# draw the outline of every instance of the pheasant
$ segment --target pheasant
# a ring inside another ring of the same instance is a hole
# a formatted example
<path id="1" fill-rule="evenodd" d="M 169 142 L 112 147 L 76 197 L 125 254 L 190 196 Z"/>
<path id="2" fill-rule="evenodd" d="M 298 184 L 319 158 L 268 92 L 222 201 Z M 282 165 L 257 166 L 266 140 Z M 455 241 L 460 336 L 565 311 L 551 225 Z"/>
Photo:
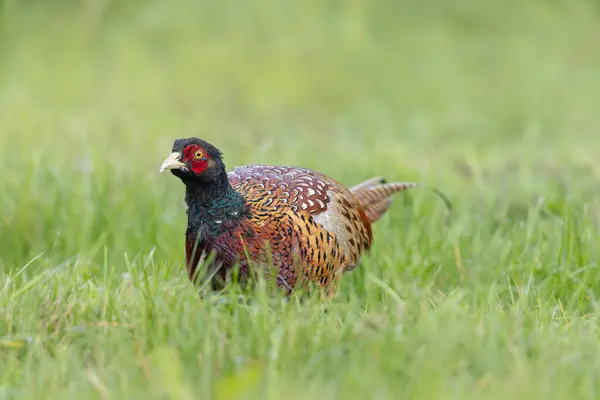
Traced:
<path id="1" fill-rule="evenodd" d="M 200 262 L 209 258 L 207 273 L 202 277 L 202 281 L 210 280 L 212 289 L 222 288 L 228 274 L 237 264 L 240 278 L 248 278 L 256 265 L 264 266 L 265 276 L 272 273 L 277 286 L 289 296 L 296 287 L 308 289 L 310 285 L 317 285 L 329 295 L 334 295 L 341 275 L 356 268 L 362 255 L 370 249 L 373 241 L 372 224 L 379 220 L 392 204 L 391 195 L 419 185 L 415 183 L 387 183 L 383 178 L 375 177 L 349 188 L 321 173 L 306 168 L 255 164 L 236 167 L 227 174 L 221 151 L 213 145 L 199 138 L 191 137 L 175 140 L 170 154 L 160 167 L 160 173 L 168 169 L 186 186 L 185 197 L 188 221 L 185 236 L 185 264 L 189 278 L 193 283 L 196 279 L 196 269 Z"/>

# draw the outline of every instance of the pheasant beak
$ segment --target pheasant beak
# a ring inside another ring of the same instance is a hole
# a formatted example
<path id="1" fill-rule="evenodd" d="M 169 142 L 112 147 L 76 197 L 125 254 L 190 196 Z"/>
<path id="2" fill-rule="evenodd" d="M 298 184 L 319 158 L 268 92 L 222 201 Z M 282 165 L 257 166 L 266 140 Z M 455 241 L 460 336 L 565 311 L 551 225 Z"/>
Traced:
<path id="1" fill-rule="evenodd" d="M 178 169 L 187 170 L 186 164 L 180 161 L 181 155 L 181 153 L 177 152 L 173 152 L 166 158 L 162 164 L 160 168 L 160 172 L 162 172 L 167 169 Z"/>

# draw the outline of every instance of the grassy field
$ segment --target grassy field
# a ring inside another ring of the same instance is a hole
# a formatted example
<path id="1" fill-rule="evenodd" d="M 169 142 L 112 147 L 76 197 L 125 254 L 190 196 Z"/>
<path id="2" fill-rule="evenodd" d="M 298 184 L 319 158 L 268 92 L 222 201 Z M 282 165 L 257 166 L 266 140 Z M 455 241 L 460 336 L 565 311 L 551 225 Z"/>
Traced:
<path id="1" fill-rule="evenodd" d="M 529 399 L 596 398 L 600 397 L 599 273 L 600 193 L 600 5 L 591 1 L 494 0 L 402 1 L 187 1 L 2 1 L 0 12 L 0 399 L 330 399 Z M 402 193 L 389 212 L 374 228 L 375 246 L 358 269 L 343 279 L 340 295 L 330 303 L 282 301 L 260 291 L 240 302 L 234 290 L 200 300 L 183 268 L 183 237 L 186 220 L 181 182 L 158 171 L 175 138 L 195 135 L 210 141 L 223 150 L 227 167 L 248 163 L 296 165 L 319 169 L 350 186 L 373 175 L 434 185 L 451 198 L 456 208 L 449 216 L 442 202 L 426 189 Z"/>

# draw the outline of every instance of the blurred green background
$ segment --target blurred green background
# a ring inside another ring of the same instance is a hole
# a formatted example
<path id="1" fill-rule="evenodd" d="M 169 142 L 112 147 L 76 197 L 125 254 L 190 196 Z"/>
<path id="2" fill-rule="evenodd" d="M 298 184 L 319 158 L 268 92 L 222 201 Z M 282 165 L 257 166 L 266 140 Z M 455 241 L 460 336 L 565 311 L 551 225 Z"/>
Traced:
<path id="1" fill-rule="evenodd" d="M 162 388 L 178 399 L 213 390 L 212 379 L 227 379 L 250 359 L 269 364 L 271 395 L 302 398 L 304 391 L 325 397 L 405 394 L 412 398 L 536 396 L 549 398 L 578 393 L 581 399 L 596 392 L 596 322 L 586 325 L 584 315 L 597 309 L 598 277 L 600 106 L 600 7 L 598 2 L 557 0 L 239 1 L 1 0 L 0 11 L 0 299 L 0 339 L 28 337 L 52 341 L 62 356 L 55 360 L 41 344 L 23 356 L 0 352 L 0 398 L 13 390 L 23 399 L 42 395 L 27 379 L 48 384 L 47 396 L 133 397 L 152 395 L 145 377 L 145 354 L 164 345 L 181 353 L 182 360 L 165 349 L 155 363 L 173 371 Z M 249 163 L 295 165 L 317 169 L 350 186 L 377 174 L 392 180 L 416 181 L 437 187 L 451 198 L 457 209 L 449 221 L 442 203 L 425 190 L 404 193 L 374 229 L 375 245 L 365 264 L 345 280 L 339 305 L 328 315 L 300 308 L 271 311 L 260 308 L 221 309 L 201 303 L 186 280 L 183 265 L 183 236 L 186 220 L 181 182 L 157 171 L 176 137 L 202 136 L 223 150 L 227 167 Z M 125 333 L 93 332 L 78 342 L 68 329 L 84 320 L 112 321 L 144 327 L 135 336 L 144 356 L 134 353 Z M 396 342 L 396 291 L 407 303 L 406 337 Z M 287 359 L 270 365 L 276 329 L 285 331 Z M 494 337 L 478 343 L 479 328 Z M 235 345 L 222 347 L 223 331 Z"/>
<path id="2" fill-rule="evenodd" d="M 349 185 L 373 175 L 383 175 L 393 180 L 417 180 L 439 187 L 473 212 L 472 196 L 528 202 L 536 196 L 553 197 L 557 190 L 574 191 L 572 179 L 587 179 L 597 171 L 600 38 L 596 3 L 557 1 L 356 1 L 182 1 L 175 3 L 152 1 L 3 1 L 0 113 L 3 155 L 0 234 L 8 251 L 1 252 L 0 265 L 11 267 L 52 246 L 61 246 L 60 252 L 72 255 L 102 238 L 116 254 L 155 245 L 178 246 L 180 241 L 168 239 L 185 218 L 178 206 L 184 189 L 173 179 L 156 173 L 174 138 L 196 135 L 213 142 L 224 151 L 227 167 L 248 163 L 276 163 L 317 168 Z M 132 212 L 140 212 L 142 218 L 131 218 Z"/>

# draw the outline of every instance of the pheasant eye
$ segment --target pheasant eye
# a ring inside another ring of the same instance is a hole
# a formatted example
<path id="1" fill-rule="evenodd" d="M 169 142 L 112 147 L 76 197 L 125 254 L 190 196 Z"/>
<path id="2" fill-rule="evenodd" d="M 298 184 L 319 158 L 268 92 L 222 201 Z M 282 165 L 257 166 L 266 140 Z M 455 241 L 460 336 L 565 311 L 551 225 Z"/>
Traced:
<path id="1" fill-rule="evenodd" d="M 201 159 L 203 156 L 203 152 L 199 150 L 196 150 L 194 154 L 194 158 L 197 159 Z"/>

